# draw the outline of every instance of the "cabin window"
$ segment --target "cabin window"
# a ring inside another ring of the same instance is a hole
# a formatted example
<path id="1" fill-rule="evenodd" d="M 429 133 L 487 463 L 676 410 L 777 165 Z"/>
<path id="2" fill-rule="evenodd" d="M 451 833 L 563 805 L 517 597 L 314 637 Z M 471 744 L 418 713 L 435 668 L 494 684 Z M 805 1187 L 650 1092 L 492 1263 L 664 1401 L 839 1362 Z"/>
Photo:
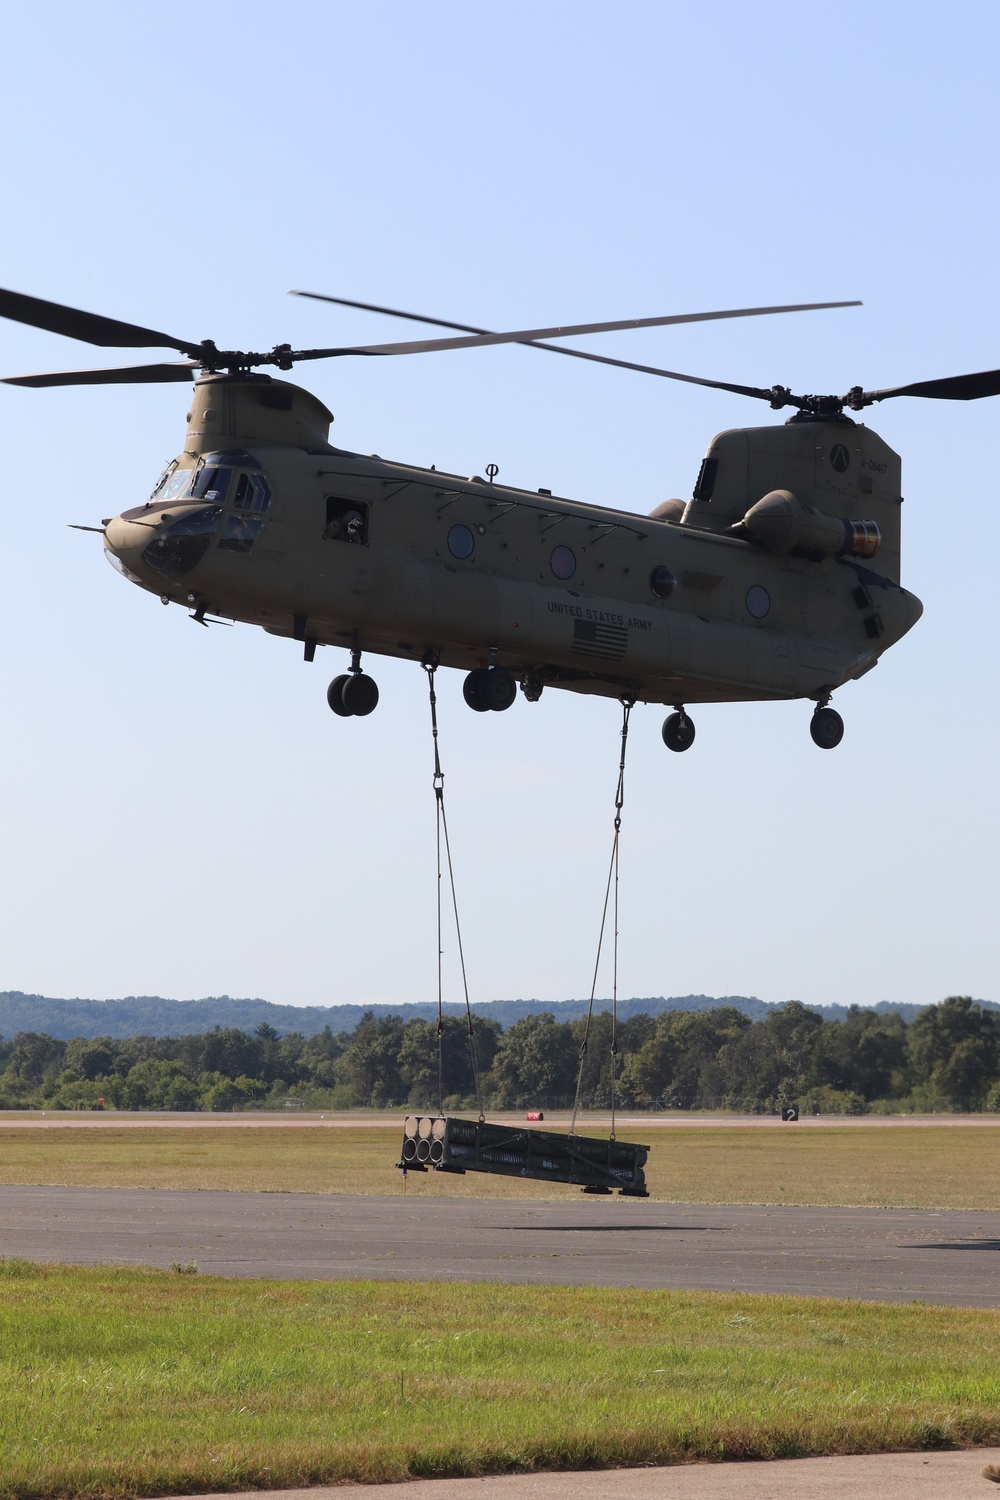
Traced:
<path id="1" fill-rule="evenodd" d="M 746 597 L 746 607 L 749 614 L 756 619 L 762 619 L 769 613 L 771 602 L 768 591 L 760 585 L 753 585 L 749 590 Z"/>
<path id="2" fill-rule="evenodd" d="M 550 557 L 550 564 L 551 570 L 555 577 L 562 581 L 567 581 L 574 576 L 576 569 L 576 560 L 574 552 L 567 545 L 561 544 L 553 548 Z"/>
<path id="3" fill-rule="evenodd" d="M 463 524 L 459 523 L 452 526 L 449 530 L 447 540 L 449 551 L 456 559 L 463 560 L 467 559 L 474 553 L 475 539 L 471 529 Z"/>
<path id="4" fill-rule="evenodd" d="M 650 588 L 655 597 L 662 600 L 668 599 L 673 593 L 677 585 L 676 575 L 666 566 L 661 565 L 654 567 L 650 575 Z"/>
<path id="5" fill-rule="evenodd" d="M 350 543 L 363 545 L 368 543 L 369 506 L 365 503 L 333 496 L 327 496 L 325 502 L 325 526 L 323 534 L 324 538 Z"/>

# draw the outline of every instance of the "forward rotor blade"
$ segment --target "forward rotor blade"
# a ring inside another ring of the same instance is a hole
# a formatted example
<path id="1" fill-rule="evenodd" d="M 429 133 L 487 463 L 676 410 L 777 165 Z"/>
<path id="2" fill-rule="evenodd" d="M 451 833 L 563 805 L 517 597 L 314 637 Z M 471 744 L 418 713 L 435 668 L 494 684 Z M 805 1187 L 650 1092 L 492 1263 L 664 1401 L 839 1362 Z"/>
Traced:
<path id="1" fill-rule="evenodd" d="M 971 400 L 1000 394 L 1000 369 L 984 372 L 913 383 L 903 386 L 864 393 L 863 398 L 865 404 L 901 396 L 913 396 L 936 399 Z"/>
<path id="2" fill-rule="evenodd" d="M 171 335 L 0 288 L 0 316 L 25 324 L 103 347 L 153 347 L 174 348 L 193 357 L 198 357 L 201 344 L 177 339 Z"/>
<path id="3" fill-rule="evenodd" d="M 774 398 L 772 390 L 748 387 L 681 374 L 663 369 L 543 342 L 533 341 L 524 346 L 572 357 L 681 381 L 725 390 L 770 401 Z M 478 334 L 489 332 L 482 329 L 390 308 L 309 292 L 296 291 L 290 294 L 359 309 Z M 850 303 L 842 305 L 861 305 Z"/>
<path id="4" fill-rule="evenodd" d="M 725 310 L 700 313 L 577 325 L 558 326 L 499 333 L 485 333 L 450 339 L 437 339 L 366 346 L 354 346 L 331 349 L 295 351 L 292 357 L 296 360 L 323 358 L 344 355 L 396 355 L 511 343 L 533 343 L 543 339 L 560 338 L 597 333 L 725 319 L 861 305 L 856 301 Z"/>
<path id="5" fill-rule="evenodd" d="M 192 380 L 200 364 L 193 361 L 178 361 L 135 366 L 55 372 L 0 378 L 0 382 L 18 386 L 37 388 L 64 386 L 175 382 Z"/>

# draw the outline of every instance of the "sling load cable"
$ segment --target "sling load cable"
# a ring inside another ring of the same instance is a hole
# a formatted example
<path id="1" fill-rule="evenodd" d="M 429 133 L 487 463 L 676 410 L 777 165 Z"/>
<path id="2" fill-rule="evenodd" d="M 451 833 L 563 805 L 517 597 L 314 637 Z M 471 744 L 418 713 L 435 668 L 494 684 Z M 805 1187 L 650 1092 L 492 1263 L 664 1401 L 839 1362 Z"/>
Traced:
<path id="1" fill-rule="evenodd" d="M 443 793 L 444 777 L 440 762 L 434 678 L 439 659 L 430 651 L 421 662 L 428 675 L 434 762 L 433 783 L 437 814 L 437 917 L 438 963 L 439 1110 L 438 1117 L 408 1116 L 404 1122 L 404 1137 L 399 1166 L 404 1175 L 404 1190 L 407 1170 L 458 1172 L 477 1171 L 577 1184 L 587 1192 L 607 1193 L 615 1189 L 625 1196 L 648 1197 L 643 1170 L 649 1147 L 616 1142 L 614 1065 L 616 1049 L 618 908 L 617 858 L 624 790 L 624 771 L 629 715 L 635 699 L 623 696 L 622 748 L 616 797 L 615 840 L 601 925 L 598 965 L 607 917 L 612 875 L 615 879 L 612 1044 L 612 1128 L 609 1142 L 574 1134 L 586 1045 L 584 1038 L 572 1126 L 568 1136 L 485 1123 L 479 1071 Z M 479 1110 L 478 1124 L 443 1115 L 442 838 L 448 871 L 465 999 L 469 1046 Z M 589 1034 L 597 976 L 596 965 L 587 1024 Z"/>
<path id="2" fill-rule="evenodd" d="M 584 1068 L 587 1054 L 596 988 L 613 882 L 614 898 L 613 906 L 612 1023 L 610 1052 L 611 1060 L 611 1119 L 610 1140 L 616 1140 L 617 988 L 618 978 L 619 910 L 619 858 L 621 815 L 624 799 L 624 780 L 630 715 L 635 699 L 624 695 L 620 700 L 623 710 L 619 772 L 615 800 L 614 835 L 602 914 L 586 1025 L 580 1052 L 580 1062 L 569 1136 L 575 1135 Z"/>
<path id="3" fill-rule="evenodd" d="M 478 1063 L 454 876 L 444 799 L 444 774 L 440 763 L 435 678 L 438 662 L 436 655 L 430 653 L 421 661 L 428 677 L 430 710 L 434 759 L 433 784 L 436 809 L 436 874 L 437 962 L 437 1010 L 439 1115 L 444 1116 L 443 1076 L 443 1045 L 444 1029 L 443 1006 L 442 878 L 442 836 L 447 865 L 466 1011 L 469 1048 L 480 1124 L 485 1121 Z"/>

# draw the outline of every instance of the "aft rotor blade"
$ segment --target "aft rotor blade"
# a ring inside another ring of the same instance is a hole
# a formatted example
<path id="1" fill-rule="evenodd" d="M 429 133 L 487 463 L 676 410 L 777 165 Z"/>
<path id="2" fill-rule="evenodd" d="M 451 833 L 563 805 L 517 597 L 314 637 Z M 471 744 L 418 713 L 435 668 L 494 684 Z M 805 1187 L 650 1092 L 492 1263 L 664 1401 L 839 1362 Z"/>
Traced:
<path id="1" fill-rule="evenodd" d="M 192 380 L 199 364 L 193 361 L 177 361 L 134 366 L 55 372 L 0 378 L 0 383 L 36 388 L 63 386 L 156 383 L 186 381 Z"/>
<path id="2" fill-rule="evenodd" d="M 683 382 L 724 390 L 769 401 L 773 399 L 773 390 L 746 386 L 693 376 L 588 352 L 570 349 L 542 342 L 532 342 L 527 346 L 556 353 Z"/>
<path id="3" fill-rule="evenodd" d="M 165 333 L 0 288 L 0 316 L 25 324 L 103 347 L 154 347 L 173 348 L 197 358 L 201 347 L 200 343 L 181 340 Z"/>
<path id="4" fill-rule="evenodd" d="M 858 301 L 737 309 L 629 320 L 520 330 L 511 332 L 475 334 L 453 339 L 437 339 L 366 346 L 353 346 L 329 349 L 295 351 L 292 356 L 295 361 L 349 355 L 396 355 L 511 343 L 531 343 L 546 339 L 725 319 L 861 305 Z"/>
<path id="5" fill-rule="evenodd" d="M 862 396 L 865 404 L 901 396 L 913 396 L 936 399 L 971 400 L 1000 394 L 1000 369 L 984 372 L 912 383 L 904 386 L 867 392 Z"/>
<path id="6" fill-rule="evenodd" d="M 288 294 L 386 315 L 473 334 L 485 334 L 491 331 L 472 325 L 466 325 L 438 318 L 415 314 L 397 309 L 321 294 L 298 290 L 294 290 Z M 561 349 L 557 352 L 570 352 Z"/>

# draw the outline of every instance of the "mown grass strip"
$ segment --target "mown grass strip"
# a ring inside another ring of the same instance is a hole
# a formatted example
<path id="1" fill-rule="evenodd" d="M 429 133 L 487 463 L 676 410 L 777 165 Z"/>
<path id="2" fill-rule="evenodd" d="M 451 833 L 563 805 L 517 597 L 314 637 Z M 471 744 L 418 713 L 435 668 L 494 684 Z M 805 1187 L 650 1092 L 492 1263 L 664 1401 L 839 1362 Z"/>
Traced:
<path id="1" fill-rule="evenodd" d="M 230 1281 L 112 1268 L 70 1269 L 0 1261 L 0 1500 L 110 1497 L 530 1470 L 897 1450 L 1000 1442 L 1000 1314 L 991 1311 L 740 1295 L 491 1285 Z"/>
<path id="2" fill-rule="evenodd" d="M 651 1145 L 647 1177 L 652 1197 L 674 1202 L 806 1204 L 836 1206 L 996 1209 L 1000 1176 L 1000 1129 L 986 1125 L 946 1126 L 847 1127 L 759 1129 L 720 1126 L 641 1128 L 628 1134 Z M 401 1194 L 403 1178 L 393 1165 L 399 1158 L 403 1130 L 381 1127 L 317 1128 L 81 1128 L 0 1129 L 0 1183 L 336 1193 Z M 563 1198 L 575 1190 L 479 1174 L 460 1176 L 409 1174 L 407 1192 L 424 1197 Z"/>

